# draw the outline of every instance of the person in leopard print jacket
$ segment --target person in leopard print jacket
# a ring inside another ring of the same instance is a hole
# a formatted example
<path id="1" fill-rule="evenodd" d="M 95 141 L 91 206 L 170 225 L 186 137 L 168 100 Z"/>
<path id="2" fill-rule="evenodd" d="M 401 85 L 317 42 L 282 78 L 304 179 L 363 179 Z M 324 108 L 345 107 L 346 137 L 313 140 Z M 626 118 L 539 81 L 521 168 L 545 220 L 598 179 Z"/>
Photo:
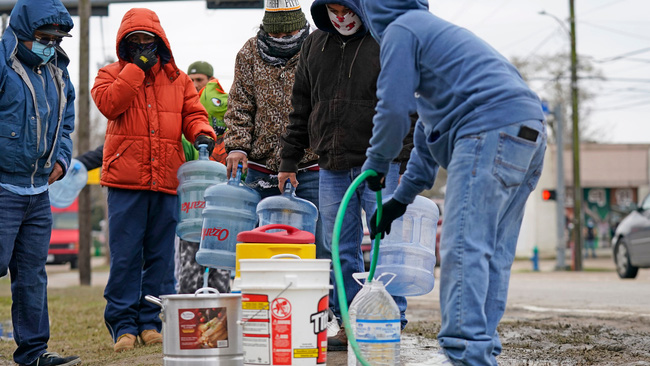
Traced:
<path id="1" fill-rule="evenodd" d="M 309 34 L 310 28 L 298 0 L 282 0 L 268 3 L 258 34 L 247 41 L 238 53 L 236 59 L 234 81 L 230 89 L 228 107 L 224 118 L 227 128 L 225 136 L 227 176 L 235 176 L 239 163 L 246 172 L 245 182 L 259 193 L 262 199 L 267 197 L 281 194 L 277 177 L 280 161 L 281 137 L 285 132 L 291 110 L 291 96 L 302 43 Z M 317 164 L 318 156 L 310 150 L 305 150 L 304 156 L 299 163 L 297 177 L 300 183 L 295 192 L 298 197 L 308 200 L 319 208 L 318 189 L 319 173 Z M 323 245 L 321 220 L 319 216 L 316 231 L 316 257 L 330 259 L 330 251 Z"/>

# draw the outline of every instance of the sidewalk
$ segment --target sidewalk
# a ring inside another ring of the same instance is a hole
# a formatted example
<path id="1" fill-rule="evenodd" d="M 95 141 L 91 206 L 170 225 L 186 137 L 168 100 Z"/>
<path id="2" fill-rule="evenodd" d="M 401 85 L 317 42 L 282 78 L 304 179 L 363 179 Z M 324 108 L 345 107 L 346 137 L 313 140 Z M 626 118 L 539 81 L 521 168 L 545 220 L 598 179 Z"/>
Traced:
<path id="1" fill-rule="evenodd" d="M 48 288 L 62 288 L 76 286 L 80 286 L 79 270 L 77 269 L 71 270 L 69 264 L 65 264 L 61 265 L 46 265 L 46 270 L 48 277 Z M 91 286 L 105 286 L 108 280 L 108 274 L 109 276 L 107 261 L 106 257 L 91 257 Z"/>

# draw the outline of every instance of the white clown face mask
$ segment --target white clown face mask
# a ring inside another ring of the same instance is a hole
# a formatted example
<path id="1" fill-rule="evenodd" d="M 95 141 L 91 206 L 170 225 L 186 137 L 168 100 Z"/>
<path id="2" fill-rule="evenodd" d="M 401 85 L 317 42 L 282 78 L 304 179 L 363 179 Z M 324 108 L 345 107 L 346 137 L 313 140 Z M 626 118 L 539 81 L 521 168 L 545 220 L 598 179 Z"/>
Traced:
<path id="1" fill-rule="evenodd" d="M 327 7 L 327 10 L 330 20 L 337 31 L 344 36 L 348 36 L 356 33 L 362 24 L 361 20 L 358 15 L 352 12 L 349 12 L 343 16 L 339 16 L 335 14 Z"/>

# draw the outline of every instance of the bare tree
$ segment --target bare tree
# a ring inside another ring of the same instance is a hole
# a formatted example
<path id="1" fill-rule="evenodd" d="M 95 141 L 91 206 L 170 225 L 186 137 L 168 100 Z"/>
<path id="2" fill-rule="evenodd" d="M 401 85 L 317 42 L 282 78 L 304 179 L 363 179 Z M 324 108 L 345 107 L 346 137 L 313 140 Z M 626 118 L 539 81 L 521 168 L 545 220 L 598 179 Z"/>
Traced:
<path id="1" fill-rule="evenodd" d="M 569 55 L 560 53 L 552 55 L 540 56 L 525 59 L 514 57 L 511 61 L 518 69 L 524 78 L 538 94 L 542 99 L 548 101 L 550 108 L 560 105 L 564 118 L 564 141 L 572 141 L 572 129 L 570 121 L 571 109 L 570 60 Z M 580 57 L 578 65 L 579 82 L 578 87 L 578 95 L 580 102 L 580 128 L 579 135 L 582 141 L 594 141 L 603 140 L 604 132 L 589 126 L 589 120 L 590 111 L 589 103 L 594 97 L 600 87 L 600 82 L 605 80 L 601 71 L 597 69 L 587 57 Z M 555 117 L 550 114 L 547 119 L 551 132 L 550 140 L 554 141 L 558 132 Z"/>

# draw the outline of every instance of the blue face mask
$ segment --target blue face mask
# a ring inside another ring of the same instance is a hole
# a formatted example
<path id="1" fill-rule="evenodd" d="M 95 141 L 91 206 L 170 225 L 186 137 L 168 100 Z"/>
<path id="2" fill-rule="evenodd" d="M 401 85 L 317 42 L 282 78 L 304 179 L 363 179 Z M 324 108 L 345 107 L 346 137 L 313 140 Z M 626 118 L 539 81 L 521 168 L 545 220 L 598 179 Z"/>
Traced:
<path id="1" fill-rule="evenodd" d="M 54 55 L 55 51 L 54 44 L 52 43 L 45 45 L 39 42 L 35 41 L 32 44 L 32 52 L 39 56 L 43 61 L 43 63 L 47 63 Z"/>

